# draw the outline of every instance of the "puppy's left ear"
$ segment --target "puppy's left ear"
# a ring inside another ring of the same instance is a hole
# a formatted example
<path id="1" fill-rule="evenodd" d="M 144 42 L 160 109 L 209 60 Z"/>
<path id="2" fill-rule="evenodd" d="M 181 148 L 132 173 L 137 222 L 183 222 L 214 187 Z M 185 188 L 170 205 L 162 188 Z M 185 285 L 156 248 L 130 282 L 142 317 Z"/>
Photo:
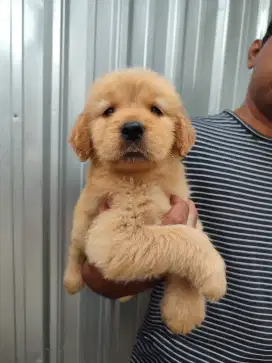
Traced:
<path id="1" fill-rule="evenodd" d="M 79 115 L 75 124 L 72 130 L 69 142 L 78 156 L 82 162 L 86 161 L 91 155 L 92 146 L 91 141 L 91 137 L 89 129 L 89 119 L 88 114 L 84 111 Z"/>
<path id="2" fill-rule="evenodd" d="M 175 148 L 176 148 L 179 155 L 179 156 L 184 157 L 186 156 L 194 144 L 196 139 L 196 133 L 192 125 L 191 121 L 187 115 L 184 109 L 181 109 L 181 110 L 176 121 L 175 134 L 176 139 L 175 142 Z"/>

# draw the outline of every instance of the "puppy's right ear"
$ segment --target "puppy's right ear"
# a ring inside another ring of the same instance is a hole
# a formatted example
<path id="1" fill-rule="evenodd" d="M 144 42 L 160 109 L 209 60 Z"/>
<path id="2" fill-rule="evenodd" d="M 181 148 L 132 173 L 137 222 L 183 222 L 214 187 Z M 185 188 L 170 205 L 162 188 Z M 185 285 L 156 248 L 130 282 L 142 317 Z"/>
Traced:
<path id="1" fill-rule="evenodd" d="M 91 137 L 89 129 L 89 118 L 87 113 L 86 112 L 82 112 L 78 117 L 75 125 L 72 130 L 69 142 L 76 153 L 82 162 L 83 162 L 90 158 L 91 154 L 92 147 L 91 142 Z"/>

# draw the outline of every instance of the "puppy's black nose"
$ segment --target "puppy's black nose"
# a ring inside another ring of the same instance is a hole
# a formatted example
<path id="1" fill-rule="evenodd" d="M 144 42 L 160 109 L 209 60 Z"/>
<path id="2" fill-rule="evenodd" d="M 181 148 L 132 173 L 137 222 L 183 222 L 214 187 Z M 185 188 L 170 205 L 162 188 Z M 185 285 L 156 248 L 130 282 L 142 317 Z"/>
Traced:
<path id="1" fill-rule="evenodd" d="M 130 121 L 132 122 L 128 122 L 124 123 L 121 129 L 121 134 L 124 140 L 129 141 L 134 141 L 132 142 L 139 140 L 143 137 L 144 133 L 144 128 L 143 124 L 137 121 Z"/>

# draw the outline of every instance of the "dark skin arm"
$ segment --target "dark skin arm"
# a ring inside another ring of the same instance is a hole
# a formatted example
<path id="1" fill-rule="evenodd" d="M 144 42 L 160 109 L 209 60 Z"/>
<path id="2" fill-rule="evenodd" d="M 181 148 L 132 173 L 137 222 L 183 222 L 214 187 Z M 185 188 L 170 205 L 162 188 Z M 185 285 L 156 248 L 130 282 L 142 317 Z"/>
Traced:
<path id="1" fill-rule="evenodd" d="M 91 265 L 86 262 L 82 268 L 82 277 L 87 286 L 94 292 L 105 297 L 112 299 L 118 299 L 124 297 L 138 294 L 154 287 L 155 287 L 158 281 L 144 281 L 138 282 L 138 281 L 126 283 L 118 283 L 113 281 L 105 280 L 99 270 L 95 266 Z M 178 197 L 174 196 L 171 199 L 171 203 L 172 207 L 162 220 L 162 225 L 186 224 L 189 215 L 193 216 L 194 221 L 194 225 L 196 225 L 198 217 L 196 207 L 192 201 L 186 202 Z M 101 207 L 101 212 L 110 207 L 106 204 Z"/>

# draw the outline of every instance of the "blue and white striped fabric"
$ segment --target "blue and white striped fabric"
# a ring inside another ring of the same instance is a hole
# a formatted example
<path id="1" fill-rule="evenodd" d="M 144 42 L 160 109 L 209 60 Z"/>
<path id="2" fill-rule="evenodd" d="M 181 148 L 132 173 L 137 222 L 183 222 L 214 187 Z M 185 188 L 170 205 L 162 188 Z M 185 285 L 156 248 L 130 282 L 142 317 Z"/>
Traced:
<path id="1" fill-rule="evenodd" d="M 244 123 L 228 110 L 218 115 L 194 120 L 194 125 L 197 131 L 197 142 L 186 161 L 187 175 L 191 185 L 192 197 L 196 204 L 205 229 L 225 260 L 227 267 L 228 293 L 219 303 L 207 305 L 207 316 L 202 328 L 195 330 L 187 336 L 174 336 L 161 321 L 160 310 L 160 303 L 163 293 L 163 283 L 159 285 L 153 292 L 149 308 L 143 325 L 138 335 L 131 359 L 131 363 L 247 363 L 272 362 L 272 140 L 261 135 Z"/>

